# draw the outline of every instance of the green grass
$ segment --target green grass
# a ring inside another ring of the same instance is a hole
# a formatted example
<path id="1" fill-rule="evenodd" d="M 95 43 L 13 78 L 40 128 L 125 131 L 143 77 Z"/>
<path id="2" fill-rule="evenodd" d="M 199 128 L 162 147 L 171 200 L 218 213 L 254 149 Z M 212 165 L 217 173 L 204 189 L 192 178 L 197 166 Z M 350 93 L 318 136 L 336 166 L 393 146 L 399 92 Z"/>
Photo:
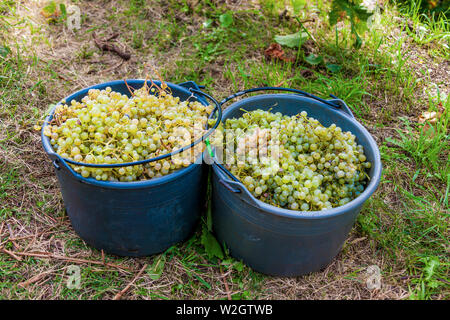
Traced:
<path id="1" fill-rule="evenodd" d="M 368 204 L 358 219 L 358 224 L 361 232 L 377 240 L 377 245 L 390 254 L 394 262 L 400 260 L 407 268 L 405 277 L 411 279 L 410 288 L 410 299 L 426 299 L 431 297 L 441 290 L 448 290 L 450 282 L 448 248 L 450 244 L 448 235 L 449 223 L 448 197 L 450 180 L 448 143 L 449 139 L 447 131 L 448 125 L 448 99 L 444 104 L 445 111 L 436 124 L 426 131 L 420 126 L 416 129 L 412 128 L 408 120 L 399 118 L 405 124 L 404 129 L 396 129 L 401 139 L 385 139 L 394 146 L 384 145 L 380 148 L 384 167 L 384 172 L 381 184 L 388 185 L 385 193 L 378 193 Z M 393 199 L 388 194 L 394 192 L 396 200 L 399 205 L 399 210 L 393 211 L 388 199 Z"/>
<path id="2" fill-rule="evenodd" d="M 414 158 L 417 164 L 428 169 L 426 172 L 446 183 L 450 174 L 449 155 L 449 136 L 446 130 L 449 118 L 447 110 L 436 126 L 429 126 L 425 127 L 424 125 L 419 126 L 419 133 L 414 132 L 407 119 L 402 118 L 404 124 L 407 131 L 406 133 L 399 129 L 397 131 L 401 138 L 399 140 L 393 139 L 388 139 L 388 141 L 394 144 Z"/>
<path id="3" fill-rule="evenodd" d="M 401 11 L 404 15 L 405 19 L 403 23 L 403 27 L 409 37 L 413 39 L 417 44 L 424 45 L 428 49 L 432 56 L 440 56 L 449 60 L 450 54 L 450 21 L 448 17 L 450 14 L 450 8 L 447 8 L 448 11 L 427 13 L 422 11 L 420 5 L 422 1 L 410 1 L 409 5 L 401 7 Z M 434 43 L 439 46 L 431 45 Z"/>
<path id="4" fill-rule="evenodd" d="M 412 191 L 401 188 L 395 182 L 385 181 L 383 183 L 393 183 L 400 198 L 400 211 L 393 212 L 389 205 L 385 204 L 378 196 L 370 200 L 362 214 L 358 218 L 357 226 L 363 234 L 375 239 L 379 250 L 387 252 L 393 263 L 407 266 L 403 278 L 411 280 L 410 286 L 411 294 L 410 298 L 420 297 L 425 298 L 430 298 L 441 290 L 448 290 L 450 277 L 448 270 L 449 260 L 445 249 L 449 247 L 448 232 L 448 212 L 433 201 L 433 197 L 415 196 Z M 427 271 L 429 267 L 429 261 L 435 261 L 436 269 L 432 272 Z"/>

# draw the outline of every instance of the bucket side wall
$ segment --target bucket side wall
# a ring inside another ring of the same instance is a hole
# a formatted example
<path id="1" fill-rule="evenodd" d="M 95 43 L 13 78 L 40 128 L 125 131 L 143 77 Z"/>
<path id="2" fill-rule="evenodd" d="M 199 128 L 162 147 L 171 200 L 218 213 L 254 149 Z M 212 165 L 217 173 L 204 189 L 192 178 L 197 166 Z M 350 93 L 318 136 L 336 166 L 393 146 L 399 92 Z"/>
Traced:
<path id="1" fill-rule="evenodd" d="M 241 117 L 244 112 L 260 109 L 292 116 L 306 110 L 309 117 L 313 117 L 326 127 L 334 123 L 345 131 L 351 131 L 356 137 L 356 141 L 364 147 L 367 158 L 373 165 L 369 173 L 370 181 L 364 193 L 344 206 L 314 213 L 302 212 L 297 216 L 294 211 L 266 205 L 259 208 L 255 198 L 253 204 L 246 202 L 245 197 L 226 188 L 220 183 L 220 179 L 229 180 L 219 170 L 217 166 L 213 165 L 213 228 L 220 242 L 225 243 L 232 256 L 242 260 L 257 271 L 275 276 L 296 276 L 319 270 L 329 264 L 339 252 L 352 227 L 363 204 L 373 192 L 379 183 L 381 172 L 381 163 L 377 145 L 368 132 L 351 116 L 342 111 L 305 97 L 289 94 L 267 94 L 246 98 L 234 103 L 226 109 L 222 118 L 224 123 L 227 119 Z"/>
<path id="2" fill-rule="evenodd" d="M 213 228 L 221 244 L 225 243 L 232 256 L 243 261 L 256 270 L 266 274 L 280 276 L 296 276 L 319 270 L 327 265 L 339 252 L 361 208 L 353 209 L 340 215 L 322 219 L 295 219 L 274 215 L 259 209 L 241 199 L 235 194 L 226 189 L 219 181 L 215 175 L 213 181 Z"/>
<path id="3" fill-rule="evenodd" d="M 174 244 L 184 240 L 193 232 L 205 202 L 205 165 L 196 165 L 195 169 L 190 171 L 174 180 L 164 184 L 136 189 L 116 189 L 99 187 L 79 180 L 75 177 L 64 167 L 56 171 L 67 212 L 73 227 L 79 236 L 89 244 L 106 252 L 124 256 L 143 256 L 162 252 Z"/>

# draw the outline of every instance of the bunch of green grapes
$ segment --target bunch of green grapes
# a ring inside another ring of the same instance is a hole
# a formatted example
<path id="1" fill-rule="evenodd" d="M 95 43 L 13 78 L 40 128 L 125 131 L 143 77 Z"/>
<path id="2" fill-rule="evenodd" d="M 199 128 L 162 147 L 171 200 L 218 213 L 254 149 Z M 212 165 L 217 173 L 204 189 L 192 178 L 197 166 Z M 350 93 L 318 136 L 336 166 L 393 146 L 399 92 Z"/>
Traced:
<path id="1" fill-rule="evenodd" d="M 145 85 L 141 89 L 134 91 L 131 97 L 112 91 L 109 86 L 103 90 L 93 89 L 79 102 L 73 100 L 68 104 L 58 105 L 51 123 L 44 127 L 44 135 L 48 136 L 55 151 L 64 158 L 71 159 L 78 162 L 93 164 L 117 164 L 144 160 L 168 153 L 190 144 L 202 136 L 209 115 L 213 109 L 212 105 L 206 106 L 196 101 L 182 101 L 177 97 L 172 96 L 169 92 L 158 87 L 159 94 L 151 94 L 156 90 Z M 193 163 L 203 150 L 201 143 L 192 148 L 169 158 L 141 165 L 113 168 L 99 168 L 73 165 L 74 170 L 84 177 L 92 177 L 98 180 L 119 181 L 129 181 L 142 180 L 165 175 Z"/>
<path id="2" fill-rule="evenodd" d="M 273 205 L 293 210 L 310 211 L 324 210 L 344 205 L 362 193 L 368 177 L 366 170 L 372 166 L 367 160 L 362 146 L 356 143 L 355 136 L 350 132 L 343 132 L 341 128 L 333 124 L 328 127 L 321 125 L 318 120 L 307 116 L 304 111 L 295 116 L 284 116 L 280 113 L 273 113 L 260 110 L 245 113 L 241 118 L 226 120 L 223 130 L 228 136 L 231 131 L 235 143 L 227 142 L 224 146 L 224 164 L 246 187 L 258 199 Z"/>

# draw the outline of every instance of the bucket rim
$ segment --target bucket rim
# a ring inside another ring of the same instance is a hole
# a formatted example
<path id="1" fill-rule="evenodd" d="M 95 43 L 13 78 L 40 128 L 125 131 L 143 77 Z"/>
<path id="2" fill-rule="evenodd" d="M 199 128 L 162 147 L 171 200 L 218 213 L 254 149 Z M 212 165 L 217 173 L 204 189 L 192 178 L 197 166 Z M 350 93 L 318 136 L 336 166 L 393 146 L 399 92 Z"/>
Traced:
<path id="1" fill-rule="evenodd" d="M 344 117 L 345 121 L 350 121 L 361 130 L 368 140 L 371 147 L 374 153 L 373 173 L 368 184 L 364 190 L 359 196 L 342 206 L 320 211 L 300 211 L 282 208 L 277 207 L 264 202 L 254 197 L 241 182 L 243 190 L 253 203 L 246 201 L 248 204 L 262 211 L 281 217 L 295 219 L 309 219 L 313 220 L 318 219 L 333 218 L 362 206 L 376 190 L 381 180 L 382 164 L 379 149 L 374 139 L 367 129 L 354 118 L 344 112 L 329 108 L 324 104 L 313 99 L 295 94 L 279 94 L 261 94 L 254 96 L 245 98 L 235 102 L 225 109 L 222 118 L 222 123 L 227 120 L 227 116 L 237 108 L 242 108 L 244 103 L 264 98 L 274 98 L 285 97 L 294 99 L 300 101 L 307 101 L 319 106 L 327 109 Z M 212 165 L 214 173 L 218 176 L 222 177 L 229 181 L 229 178 L 220 170 L 215 162 L 217 156 L 214 154 L 214 161 Z M 243 202 L 245 200 L 238 196 Z"/>
<path id="2" fill-rule="evenodd" d="M 67 163 L 63 162 L 62 163 L 66 168 L 73 176 L 75 178 L 81 182 L 92 185 L 108 189 L 141 189 L 146 188 L 152 186 L 156 186 L 164 184 L 169 183 L 179 178 L 188 174 L 198 168 L 201 164 L 195 163 L 166 175 L 145 180 L 127 182 L 119 181 L 107 181 L 97 180 L 91 177 L 85 178 L 75 171 Z"/>
<path id="3" fill-rule="evenodd" d="M 44 126 L 48 125 L 48 122 L 53 115 L 57 106 L 61 105 L 63 100 L 68 103 L 72 100 L 82 95 L 86 95 L 90 89 L 103 89 L 109 86 L 125 84 L 125 80 L 115 80 L 99 83 L 79 90 L 62 99 L 52 107 L 46 116 L 41 131 L 41 140 L 44 150 L 52 161 L 63 165 L 75 178 L 81 182 L 104 188 L 117 189 L 137 189 L 164 184 L 172 181 L 191 172 L 203 163 L 203 154 L 202 152 L 196 161 L 188 166 L 175 171 L 169 174 L 163 176 L 140 181 L 123 182 L 121 181 L 107 181 L 97 180 L 91 177 L 85 178 L 80 174 L 73 170 L 73 168 L 59 155 L 53 150 L 48 137 L 43 134 Z M 189 95 L 192 93 L 184 87 L 170 82 L 165 82 L 168 86 L 184 92 Z M 129 85 L 141 85 L 145 83 L 146 79 L 126 79 L 126 83 Z M 207 105 L 207 102 L 202 97 L 198 97 L 198 100 L 203 104 Z M 154 82 L 160 83 L 160 81 L 154 80 Z"/>

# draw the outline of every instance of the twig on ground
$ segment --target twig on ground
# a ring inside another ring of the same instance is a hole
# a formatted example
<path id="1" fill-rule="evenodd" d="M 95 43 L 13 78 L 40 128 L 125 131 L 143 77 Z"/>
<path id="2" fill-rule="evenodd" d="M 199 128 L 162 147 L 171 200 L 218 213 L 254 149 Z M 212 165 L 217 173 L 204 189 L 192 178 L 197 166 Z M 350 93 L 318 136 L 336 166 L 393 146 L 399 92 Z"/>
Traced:
<path id="1" fill-rule="evenodd" d="M 352 245 L 367 239 L 367 237 L 359 237 L 361 238 L 357 238 L 351 241 L 350 244 Z"/>
<path id="2" fill-rule="evenodd" d="M 64 76 L 59 73 L 57 74 L 58 78 L 59 78 L 65 81 L 70 82 L 71 82 L 71 80 Z"/>
<path id="3" fill-rule="evenodd" d="M 120 67 L 123 64 L 124 60 L 121 60 L 118 64 L 111 66 L 111 67 L 101 71 L 103 73 L 108 73 L 115 69 Z"/>
<path id="4" fill-rule="evenodd" d="M 220 272 L 222 276 L 222 280 L 224 284 L 227 296 L 228 301 L 229 300 L 232 300 L 231 295 L 228 284 L 226 278 L 227 277 L 223 274 L 222 267 L 220 267 Z"/>
<path id="5" fill-rule="evenodd" d="M 15 237 L 14 236 L 14 235 L 12 231 L 11 227 L 8 223 L 6 224 L 10 235 L 10 239 Z M 14 248 L 17 249 L 18 249 L 18 248 L 17 244 L 13 241 L 10 242 L 12 243 Z"/>
<path id="6" fill-rule="evenodd" d="M 107 42 L 115 39 L 119 36 L 119 33 L 117 32 L 113 34 L 109 37 L 104 40 L 105 41 Z"/>
<path id="7" fill-rule="evenodd" d="M 116 265 L 111 263 L 105 263 L 105 264 L 101 261 L 91 260 L 76 258 L 60 256 L 47 252 L 13 252 L 10 251 L 5 253 L 12 254 L 18 256 L 27 256 L 39 258 L 43 258 L 61 260 L 76 263 L 83 264 L 85 263 L 90 264 L 103 265 L 119 269 L 124 270 L 132 271 L 132 269 L 128 267 Z M 1 250 L 5 251 L 5 249 Z"/>
<path id="8" fill-rule="evenodd" d="M 108 41 L 113 39 L 119 36 L 114 34 L 114 35 L 108 38 L 103 40 L 96 38 L 95 32 L 94 34 L 93 32 L 93 37 L 94 41 L 98 48 L 102 50 L 103 51 L 107 51 L 112 52 L 116 54 L 122 58 L 124 60 L 129 60 L 132 56 L 128 53 L 123 51 L 115 45 L 108 43 Z"/>
<path id="9" fill-rule="evenodd" d="M 148 264 L 145 264 L 138 273 L 126 287 L 118 293 L 117 293 L 113 299 L 113 300 L 117 300 L 121 299 L 122 296 L 140 276 L 144 271 L 147 267 Z"/>
<path id="10" fill-rule="evenodd" d="M 35 236 L 39 236 L 45 234 L 50 234 L 60 232 L 68 231 L 71 229 L 66 229 L 64 230 L 58 230 L 48 231 L 48 230 L 40 232 L 39 233 L 30 235 L 17 237 L 13 238 L 8 238 L 8 241 L 13 241 L 22 240 L 35 237 Z"/>
<path id="11" fill-rule="evenodd" d="M 54 271 L 48 271 L 40 274 L 36 275 L 29 279 L 18 284 L 19 287 L 25 288 L 31 284 L 38 281 L 44 277 L 44 276 L 49 274 L 53 272 Z"/>
<path id="12" fill-rule="evenodd" d="M 4 226 L 4 222 L 2 222 L 2 224 L 0 226 L 0 245 L 2 243 L 1 240 L 2 235 Z"/>
<path id="13" fill-rule="evenodd" d="M 11 256 L 15 259 L 19 261 L 20 261 L 23 259 L 15 254 L 15 253 L 4 248 L 0 248 L 0 252 L 3 252 Z"/>

